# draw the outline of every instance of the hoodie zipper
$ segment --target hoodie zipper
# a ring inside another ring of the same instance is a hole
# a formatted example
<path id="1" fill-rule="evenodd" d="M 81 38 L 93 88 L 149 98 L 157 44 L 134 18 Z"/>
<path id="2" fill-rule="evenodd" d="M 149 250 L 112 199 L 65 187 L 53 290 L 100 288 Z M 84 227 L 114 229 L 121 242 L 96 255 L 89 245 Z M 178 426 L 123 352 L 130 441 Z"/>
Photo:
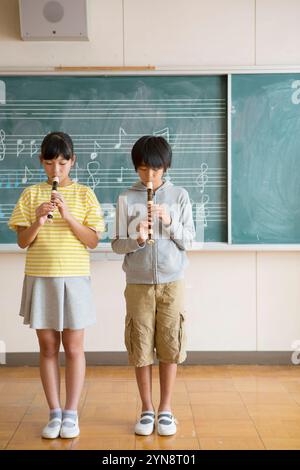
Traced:
<path id="1" fill-rule="evenodd" d="M 158 249 L 157 244 L 158 244 L 158 240 L 157 239 L 153 245 L 151 246 L 153 258 L 153 271 L 154 277 L 153 275 L 154 284 L 157 284 L 157 262 Z M 154 192 L 153 197 L 153 203 L 156 204 L 156 192 Z M 153 234 L 154 235 L 155 235 L 154 231 Z"/>

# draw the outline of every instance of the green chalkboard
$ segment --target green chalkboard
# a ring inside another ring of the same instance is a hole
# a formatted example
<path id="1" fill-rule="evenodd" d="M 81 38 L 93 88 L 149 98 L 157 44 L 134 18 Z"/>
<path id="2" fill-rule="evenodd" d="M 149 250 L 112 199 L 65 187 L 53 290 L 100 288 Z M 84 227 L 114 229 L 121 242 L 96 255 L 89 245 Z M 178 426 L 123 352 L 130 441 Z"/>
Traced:
<path id="1" fill-rule="evenodd" d="M 141 136 L 147 134 L 163 135 L 171 144 L 173 151 L 173 164 L 167 176 L 174 184 L 185 187 L 189 191 L 199 242 L 204 228 L 205 241 L 227 241 L 227 153 L 226 144 L 227 122 L 227 78 L 222 76 L 18 76 L 0 76 L 0 243 L 16 243 L 16 236 L 7 227 L 7 221 L 22 189 L 43 180 L 45 176 L 38 162 L 39 148 L 44 135 L 53 130 L 60 130 L 68 133 L 72 136 L 78 160 L 71 177 L 93 188 L 104 210 L 107 229 L 104 240 L 109 241 L 112 231 L 116 201 L 119 193 L 138 179 L 132 167 L 130 153 L 133 143 Z"/>
<path id="2" fill-rule="evenodd" d="M 232 76 L 232 173 L 231 188 L 232 200 L 231 229 L 233 243 L 277 244 L 300 243 L 300 74 L 249 74 Z"/>

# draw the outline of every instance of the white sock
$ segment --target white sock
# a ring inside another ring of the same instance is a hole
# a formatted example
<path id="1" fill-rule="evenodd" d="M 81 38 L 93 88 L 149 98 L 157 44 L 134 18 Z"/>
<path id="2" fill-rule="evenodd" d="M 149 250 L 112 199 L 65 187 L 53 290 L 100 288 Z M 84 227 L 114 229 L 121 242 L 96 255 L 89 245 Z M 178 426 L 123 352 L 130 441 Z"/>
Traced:
<path id="1" fill-rule="evenodd" d="M 63 420 L 66 418 L 70 419 L 73 423 L 69 422 L 66 422 L 64 425 L 64 426 L 69 427 L 75 426 L 77 418 L 78 415 L 77 410 L 70 410 L 64 409 L 62 413 L 62 418 Z"/>
<path id="2" fill-rule="evenodd" d="M 50 409 L 49 420 L 50 421 L 56 418 L 60 419 L 61 421 L 62 417 L 62 412 L 61 408 L 58 408 L 54 409 Z M 54 422 L 49 424 L 49 427 L 53 427 L 57 426 L 57 423 Z"/>

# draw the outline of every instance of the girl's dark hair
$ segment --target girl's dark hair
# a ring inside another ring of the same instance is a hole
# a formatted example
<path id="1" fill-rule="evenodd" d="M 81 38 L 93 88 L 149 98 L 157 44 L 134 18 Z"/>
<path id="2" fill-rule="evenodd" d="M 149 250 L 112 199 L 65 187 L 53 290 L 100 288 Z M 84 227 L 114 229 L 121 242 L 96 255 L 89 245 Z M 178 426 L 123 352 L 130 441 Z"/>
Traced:
<path id="1" fill-rule="evenodd" d="M 55 159 L 61 156 L 65 159 L 68 160 L 72 158 L 74 153 L 73 148 L 73 143 L 71 138 L 68 134 L 61 132 L 52 132 L 47 134 L 44 139 L 41 145 L 41 157 L 46 160 L 50 160 Z"/>
<path id="2" fill-rule="evenodd" d="M 169 144 L 163 137 L 159 136 L 154 136 L 150 135 L 148 136 L 144 136 L 137 140 L 132 149 L 131 154 L 133 163 L 136 171 L 140 166 L 144 165 L 148 167 L 155 168 L 161 168 L 163 167 L 165 171 L 171 166 L 172 154 L 172 150 Z"/>

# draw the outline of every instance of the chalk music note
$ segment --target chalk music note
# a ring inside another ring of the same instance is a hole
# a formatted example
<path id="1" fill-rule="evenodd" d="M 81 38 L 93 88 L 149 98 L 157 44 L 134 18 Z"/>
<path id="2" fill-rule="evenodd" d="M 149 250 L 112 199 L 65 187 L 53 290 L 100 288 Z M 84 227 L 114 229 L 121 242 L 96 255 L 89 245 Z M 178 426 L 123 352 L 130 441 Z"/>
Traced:
<path id="1" fill-rule="evenodd" d="M 208 181 L 208 176 L 207 174 L 208 170 L 208 166 L 206 163 L 202 163 L 200 168 L 201 170 L 199 174 L 196 179 L 196 183 L 199 188 L 201 193 L 203 193 L 205 188 L 205 186 Z"/>
<path id="2" fill-rule="evenodd" d="M 121 167 L 120 171 L 120 175 L 121 176 L 117 177 L 117 181 L 121 183 L 122 181 L 123 183 L 123 167 Z"/>
<path id="3" fill-rule="evenodd" d="M 203 219 L 202 218 L 204 227 L 207 227 L 208 225 L 207 216 L 208 218 L 209 212 L 206 208 L 206 204 L 207 205 L 209 201 L 209 197 L 207 194 L 203 194 L 201 200 L 201 211 Z"/>
<path id="4" fill-rule="evenodd" d="M 36 144 L 36 140 L 31 140 L 30 143 L 30 157 L 32 157 L 36 152 L 37 154 L 38 148 L 38 146 Z"/>
<path id="5" fill-rule="evenodd" d="M 23 144 L 23 140 L 21 139 L 17 139 L 17 156 L 18 158 L 21 153 L 25 148 L 25 144 Z"/>
<path id="6" fill-rule="evenodd" d="M 119 142 L 116 144 L 115 144 L 114 148 L 116 149 L 120 149 L 122 144 L 122 136 L 127 136 L 127 134 L 123 128 L 121 126 L 119 129 Z"/>
<path id="7" fill-rule="evenodd" d="M 0 103 L 1 105 L 5 105 L 6 103 L 6 86 L 4 81 L 0 80 Z"/>
<path id="8" fill-rule="evenodd" d="M 29 170 L 27 166 L 25 166 L 24 171 L 24 175 L 22 179 L 22 183 L 25 184 L 33 177 L 33 173 Z"/>
<path id="9" fill-rule="evenodd" d="M 6 149 L 5 138 L 6 136 L 4 130 L 0 129 L 0 161 L 4 160 L 5 156 Z"/>
<path id="10" fill-rule="evenodd" d="M 87 182 L 88 186 L 91 186 L 93 190 L 96 188 L 100 181 L 100 178 L 95 178 L 100 168 L 100 166 L 99 162 L 95 161 L 93 162 L 89 162 L 87 165 L 87 169 L 89 176 Z"/>
<path id="11" fill-rule="evenodd" d="M 164 137 L 169 143 L 169 128 L 167 127 L 165 128 L 154 132 L 153 135 L 158 136 Z"/>
<path id="12" fill-rule="evenodd" d="M 95 151 L 91 152 L 90 156 L 91 160 L 93 160 L 97 158 L 98 157 L 98 153 L 97 149 L 99 149 L 101 152 L 101 148 L 100 143 L 99 145 L 97 141 L 94 141 L 94 150 Z"/>
<path id="13" fill-rule="evenodd" d="M 78 176 L 78 172 L 79 166 L 77 162 L 76 161 L 75 170 L 75 177 L 72 178 L 74 182 L 78 182 L 79 181 Z"/>

